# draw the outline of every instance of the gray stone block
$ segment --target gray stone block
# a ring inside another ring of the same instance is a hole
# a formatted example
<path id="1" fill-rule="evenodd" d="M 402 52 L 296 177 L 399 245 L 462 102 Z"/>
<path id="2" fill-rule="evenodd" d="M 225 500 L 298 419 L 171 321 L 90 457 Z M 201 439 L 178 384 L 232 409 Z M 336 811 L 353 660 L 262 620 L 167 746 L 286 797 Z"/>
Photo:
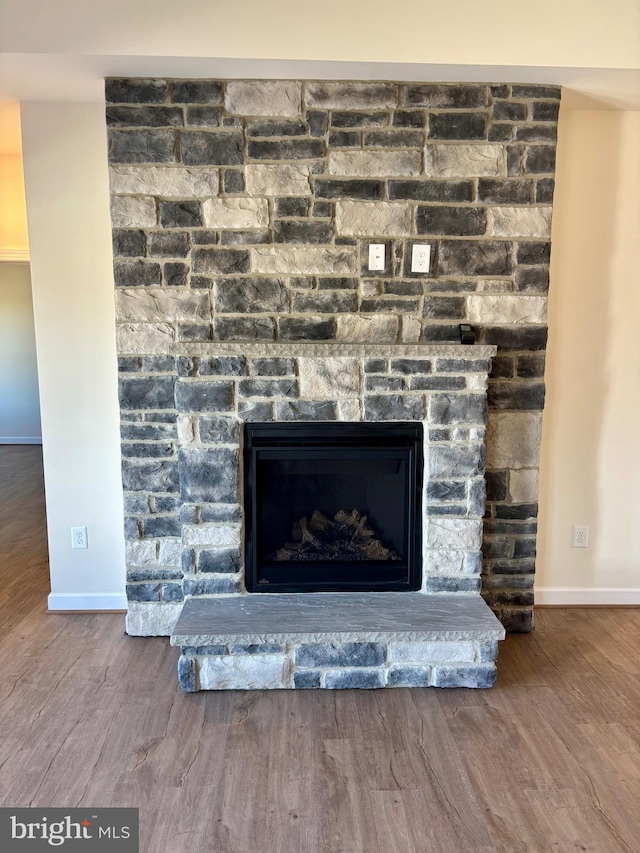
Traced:
<path id="1" fill-rule="evenodd" d="M 501 142 L 513 140 L 514 129 L 515 125 L 504 123 L 491 123 L 488 128 L 487 138 L 489 142 Z"/>
<path id="2" fill-rule="evenodd" d="M 506 607 L 500 610 L 500 620 L 508 633 L 527 633 L 533 630 L 533 612 L 531 608 L 524 609 L 522 608 Z"/>
<path id="3" fill-rule="evenodd" d="M 479 423 L 486 424 L 487 414 L 487 403 L 485 394 L 451 394 L 443 393 L 430 396 L 428 408 L 428 417 L 430 424 Z"/>
<path id="4" fill-rule="evenodd" d="M 494 102 L 492 109 L 492 119 L 500 121 L 524 121 L 527 117 L 527 105 L 521 102 L 499 100 Z"/>
<path id="5" fill-rule="evenodd" d="M 325 688 L 330 689 L 374 689 L 384 687 L 384 675 L 382 670 L 347 670 L 331 670 L 325 673 L 324 684 Z"/>
<path id="6" fill-rule="evenodd" d="M 244 655 L 267 654 L 281 654 L 285 652 L 285 648 L 282 644 L 274 643 L 255 643 L 253 644 L 229 644 L 227 647 L 229 654 Z"/>
<path id="7" fill-rule="evenodd" d="M 555 144 L 557 139 L 557 128 L 555 124 L 542 124 L 536 125 L 520 126 L 516 128 L 516 140 L 520 142 L 535 142 Z"/>
<path id="8" fill-rule="evenodd" d="M 224 448 L 181 448 L 179 457 L 180 489 L 183 501 L 190 502 L 237 503 L 238 495 L 237 470 L 238 462 L 238 454 L 236 450 Z"/>
<path id="9" fill-rule="evenodd" d="M 483 666 L 455 667 L 434 666 L 432 680 L 433 686 L 451 688 L 459 687 L 476 688 L 490 688 L 496 683 L 497 671 L 494 666 L 487 665 Z"/>
<path id="10" fill-rule="evenodd" d="M 304 101 L 307 107 L 341 110 L 367 110 L 386 109 L 390 107 L 395 107 L 397 102 L 397 88 L 395 84 L 384 82 L 348 82 L 318 81 L 307 83 Z"/>
<path id="11" fill-rule="evenodd" d="M 425 201 L 432 202 L 472 202 L 474 189 L 472 181 L 442 181 L 408 180 L 404 181 L 394 180 L 388 182 L 389 199 Z"/>
<path id="12" fill-rule="evenodd" d="M 226 231 L 222 231 L 220 235 L 222 245 L 261 245 L 271 243 L 270 231 L 266 230 L 252 229 L 250 230 Z"/>
<path id="13" fill-rule="evenodd" d="M 158 583 L 137 583 L 126 585 L 127 601 L 156 601 L 160 600 L 160 589 L 161 585 Z"/>
<path id="14" fill-rule="evenodd" d="M 287 196 L 274 199 L 274 209 L 276 217 L 307 217 L 309 201 L 306 197 L 292 196 Z"/>
<path id="15" fill-rule="evenodd" d="M 197 569 L 199 573 L 236 573 L 240 571 L 242 567 L 242 561 L 240 553 L 237 549 L 214 549 L 199 551 L 197 558 Z"/>
<path id="16" fill-rule="evenodd" d="M 501 204 L 529 204 L 533 202 L 534 184 L 532 180 L 524 179 L 484 179 L 480 178 L 478 184 L 478 199 L 484 203 Z"/>
<path id="17" fill-rule="evenodd" d="M 402 87 L 402 103 L 406 106 L 421 107 L 467 109 L 483 107 L 488 104 L 488 87 L 480 85 L 448 84 L 409 84 Z"/>
<path id="18" fill-rule="evenodd" d="M 289 302 L 287 290 L 282 280 L 258 277 L 237 279 L 229 278 L 218 279 L 214 287 L 214 310 L 219 313 L 288 313 Z"/>
<path id="19" fill-rule="evenodd" d="M 237 442 L 239 438 L 239 422 L 233 417 L 213 416 L 202 416 L 198 418 L 198 429 L 200 440 L 204 443 L 226 443 L 233 444 Z"/>
<path id="20" fill-rule="evenodd" d="M 406 381 L 400 377 L 378 376 L 367 376 L 365 379 L 365 391 L 401 391 L 406 390 Z"/>
<path id="21" fill-rule="evenodd" d="M 458 575 L 453 577 L 429 576 L 426 582 L 426 589 L 428 593 L 456 593 L 463 592 L 467 593 L 479 591 L 481 586 L 481 578 Z"/>
<path id="22" fill-rule="evenodd" d="M 383 420 L 424 420 L 424 396 L 391 395 L 366 395 L 364 399 L 364 420 L 368 421 Z"/>
<path id="23" fill-rule="evenodd" d="M 538 503 L 528 503 L 526 504 L 520 504 L 496 505 L 495 510 L 496 518 L 503 519 L 517 519 L 526 520 L 538 517 Z"/>
<path id="24" fill-rule="evenodd" d="M 178 516 L 151 516 L 153 517 L 142 519 L 143 538 L 178 537 L 181 535 L 181 523 Z"/>
<path id="25" fill-rule="evenodd" d="M 364 373 L 382 373 L 386 372 L 387 368 L 387 362 L 385 359 L 375 358 L 365 359 L 364 366 Z"/>
<path id="26" fill-rule="evenodd" d="M 331 218 L 333 214 L 333 206 L 330 202 L 318 201 L 314 201 L 312 207 L 312 216 L 315 218 Z"/>
<path id="27" fill-rule="evenodd" d="M 422 128 L 426 126 L 426 115 L 424 111 L 420 110 L 395 110 L 392 115 L 392 125 L 396 127 L 403 127 Z"/>
<path id="28" fill-rule="evenodd" d="M 439 234 L 453 236 L 472 236 L 485 234 L 487 227 L 487 218 L 485 209 L 473 207 L 452 207 L 435 205 L 418 207 L 416 213 L 416 229 L 419 234 Z"/>
<path id="29" fill-rule="evenodd" d="M 242 421 L 251 422 L 269 422 L 273 420 L 273 408 L 271 402 L 262 402 L 246 401 L 240 400 L 238 403 L 238 414 Z"/>
<path id="30" fill-rule="evenodd" d="M 517 376 L 521 378 L 531 379 L 532 378 L 542 378 L 544 374 L 545 364 L 545 355 L 522 354 L 517 357 Z"/>
<path id="31" fill-rule="evenodd" d="M 309 243 L 322 244 L 331 242 L 333 235 L 333 230 L 331 224 L 317 221 L 293 220 L 285 220 L 274 223 L 273 236 L 274 243 Z"/>
<path id="32" fill-rule="evenodd" d="M 387 686 L 394 687 L 424 687 L 429 686 L 430 668 L 427 666 L 395 665 L 390 667 L 387 673 Z"/>
<path id="33" fill-rule="evenodd" d="M 204 523 L 226 522 L 239 523 L 242 519 L 242 512 L 240 506 L 235 504 L 217 504 L 209 506 L 202 506 L 199 511 L 200 521 Z"/>
<path id="34" fill-rule="evenodd" d="M 379 111 L 366 112 L 356 111 L 344 111 L 336 110 L 331 113 L 331 126 L 338 128 L 351 128 L 382 127 L 388 124 L 389 117 L 387 112 Z"/>
<path id="35" fill-rule="evenodd" d="M 306 115 L 310 136 L 315 137 L 324 136 L 327 130 L 328 124 L 328 113 L 324 111 L 312 110 L 307 110 Z"/>
<path id="36" fill-rule="evenodd" d="M 160 103 L 165 101 L 168 88 L 167 81 L 162 79 L 122 78 L 108 78 L 105 82 L 105 98 L 107 103 Z"/>
<path id="37" fill-rule="evenodd" d="M 374 180 L 341 180 L 337 179 L 333 180 L 323 180 L 317 179 L 314 183 L 316 197 L 329 199 L 338 198 L 348 198 L 372 200 L 381 199 L 383 195 L 383 182 Z"/>
<path id="38" fill-rule="evenodd" d="M 198 367 L 198 371 L 201 376 L 208 375 L 233 376 L 247 375 L 247 362 L 245 356 L 227 356 L 225 357 L 207 357 L 199 359 Z"/>
<path id="39" fill-rule="evenodd" d="M 121 452 L 123 457 L 144 458 L 167 458 L 172 456 L 174 448 L 173 443 L 159 442 L 150 443 L 144 442 L 123 442 L 121 445 Z"/>
<path id="40" fill-rule="evenodd" d="M 385 661 L 386 653 L 386 645 L 378 643 L 344 643 L 340 644 L 324 643 L 316 643 L 297 645 L 295 652 L 295 662 L 298 667 L 369 667 L 381 665 Z"/>
<path id="41" fill-rule="evenodd" d="M 391 130 L 381 130 L 365 132 L 363 139 L 364 147 L 399 148 L 421 147 L 424 141 L 424 133 L 420 130 L 395 129 Z"/>
<path id="42" fill-rule="evenodd" d="M 184 231 L 172 231 L 170 232 L 150 232 L 147 236 L 147 252 L 150 257 L 169 258 L 182 258 L 186 257 L 189 251 L 188 233 Z"/>
<path id="43" fill-rule="evenodd" d="M 173 262 L 164 264 L 162 272 L 162 284 L 165 286 L 186 286 L 188 281 L 189 267 L 186 263 Z"/>
<path id="44" fill-rule="evenodd" d="M 328 136 L 328 144 L 330 148 L 360 147 L 361 143 L 361 133 L 357 131 L 331 131 Z"/>
<path id="45" fill-rule="evenodd" d="M 114 257 L 118 256 L 125 257 L 140 257 L 145 254 L 146 246 L 146 238 L 144 232 L 139 230 L 123 229 L 113 229 L 112 244 Z"/>
<path id="46" fill-rule="evenodd" d="M 292 304 L 292 311 L 297 312 L 322 313 L 346 313 L 355 312 L 357 303 L 355 294 L 342 291 L 325 291 L 310 293 L 305 292 L 294 294 Z"/>
<path id="47" fill-rule="evenodd" d="M 220 317 L 214 320 L 214 339 L 222 341 L 272 341 L 275 336 L 275 324 L 273 319 L 257 317 Z"/>
<path id="48" fill-rule="evenodd" d="M 234 401 L 234 390 L 232 382 L 222 381 L 196 381 L 192 382 L 180 380 L 175 385 L 175 404 L 177 409 L 182 412 L 196 412 L 205 411 L 220 412 L 233 410 Z"/>
<path id="49" fill-rule="evenodd" d="M 428 135 L 430 139 L 445 140 L 481 140 L 487 138 L 487 117 L 485 113 L 479 112 L 464 113 L 460 112 L 452 112 L 448 113 L 434 113 L 429 116 L 429 128 Z"/>
<path id="50" fill-rule="evenodd" d="M 544 384 L 532 382 L 524 384 L 505 382 L 492 382 L 489 387 L 488 394 L 489 404 L 492 408 L 518 410 L 542 410 L 544 406 L 545 390 Z"/>
<path id="51" fill-rule="evenodd" d="M 235 577 L 220 577 L 216 578 L 186 578 L 183 582 L 183 591 L 185 595 L 196 596 L 226 594 L 236 594 L 241 592 L 241 588 L 240 581 Z"/>
<path id="52" fill-rule="evenodd" d="M 334 339 L 336 335 L 336 326 L 334 318 L 313 317 L 303 318 L 293 317 L 289 318 L 283 317 L 278 320 L 279 336 L 281 340 L 294 341 L 306 341 L 329 340 Z"/>
<path id="53" fill-rule="evenodd" d="M 305 671 L 303 672 L 294 672 L 294 689 L 315 689 L 321 687 L 321 672 Z"/>
<path id="54" fill-rule="evenodd" d="M 558 120 L 560 103 L 558 102 L 540 101 L 542 102 L 535 102 L 531 105 L 532 117 L 534 121 L 556 122 Z"/>
<path id="55" fill-rule="evenodd" d="M 411 374 L 424 374 L 431 373 L 432 367 L 431 361 L 427 359 L 411 359 L 404 358 L 400 359 L 392 359 L 390 363 L 390 372 L 399 373 L 404 375 Z"/>
<path id="56" fill-rule="evenodd" d="M 108 133 L 108 157 L 110 163 L 167 163 L 176 161 L 177 138 L 177 132 L 173 130 L 122 130 L 110 129 Z"/>
<path id="57" fill-rule="evenodd" d="M 188 657 L 181 655 L 178 661 L 178 678 L 181 689 L 185 692 L 196 692 L 197 688 L 196 679 L 196 668 L 195 661 L 192 657 Z"/>
<path id="58" fill-rule="evenodd" d="M 296 397 L 298 393 L 298 385 L 295 379 L 257 379 L 245 379 L 240 381 L 238 385 L 238 390 L 240 397 Z"/>
<path id="59" fill-rule="evenodd" d="M 227 653 L 226 645 L 222 644 L 214 644 L 216 645 L 194 646 L 182 646 L 181 651 L 182 655 L 188 656 L 197 655 L 201 656 L 210 655 L 223 655 Z"/>
<path id="60" fill-rule="evenodd" d="M 275 409 L 277 421 L 293 421 L 300 420 L 335 421 L 337 418 L 337 412 L 336 403 L 329 401 L 289 401 L 285 402 L 277 401 Z"/>
<path id="61" fill-rule="evenodd" d="M 160 264 L 153 262 L 148 262 L 140 260 L 129 260 L 125 261 L 114 261 L 114 279 L 117 287 L 134 287 L 160 285 L 162 281 L 162 276 Z"/>
<path id="62" fill-rule="evenodd" d="M 138 357 L 118 357 L 118 371 L 122 373 L 126 373 L 139 372 L 141 368 L 141 359 Z"/>
<path id="63" fill-rule="evenodd" d="M 294 376 L 296 369 L 295 359 L 287 358 L 255 358 L 251 360 L 250 369 L 251 375 L 260 376 Z"/>
<path id="64" fill-rule="evenodd" d="M 243 172 L 241 170 L 231 169 L 225 169 L 223 173 L 223 188 L 225 193 L 245 193 L 245 181 Z"/>
<path id="65" fill-rule="evenodd" d="M 166 228 L 193 228 L 203 226 L 201 207 L 199 201 L 162 201 L 160 204 L 160 224 Z"/>
<path id="66" fill-rule="evenodd" d="M 549 288 L 549 268 L 545 266 L 543 267 L 522 267 L 516 270 L 515 281 L 516 289 L 521 292 L 546 294 Z"/>
<path id="67" fill-rule="evenodd" d="M 531 174 L 536 174 L 553 173 L 555 170 L 556 156 L 556 150 L 555 145 L 535 145 L 527 148 L 524 157 L 523 168 L 526 173 Z"/>
<path id="68" fill-rule="evenodd" d="M 175 378 L 170 376 L 157 376 L 155 377 L 121 377 L 119 381 L 119 390 L 120 404 L 123 409 L 174 409 L 174 394 Z"/>
<path id="69" fill-rule="evenodd" d="M 537 203 L 546 203 L 551 204 L 554 196 L 555 182 L 553 178 L 544 178 L 536 181 L 536 192 L 535 199 Z"/>
<path id="70" fill-rule="evenodd" d="M 149 512 L 149 501 L 148 496 L 124 494 L 124 506 L 125 512 L 134 513 L 143 513 L 145 514 Z"/>
<path id="71" fill-rule="evenodd" d="M 244 249 L 228 249 L 196 249 L 192 251 L 192 266 L 193 272 L 208 275 L 228 275 L 249 272 L 249 251 Z"/>
<path id="72" fill-rule="evenodd" d="M 519 559 L 517 558 L 525 557 L 527 558 L 536 556 L 536 540 L 531 538 L 526 539 L 516 539 L 514 545 L 514 558 Z"/>
<path id="73" fill-rule="evenodd" d="M 448 501 L 463 500 L 466 495 L 466 489 L 464 481 L 451 481 L 445 480 L 441 481 L 431 480 L 427 484 L 427 496 L 428 500 Z"/>
<path id="74" fill-rule="evenodd" d="M 409 390 L 414 391 L 434 391 L 461 390 L 466 388 L 466 381 L 464 377 L 444 376 L 414 376 L 409 379 Z"/>
<path id="75" fill-rule="evenodd" d="M 128 106 L 107 106 L 106 113 L 106 122 L 108 127 L 178 127 L 184 125 L 183 112 L 181 108 L 158 106 Z"/>
<path id="76" fill-rule="evenodd" d="M 122 476 L 124 489 L 130 491 L 163 492 L 175 492 L 179 490 L 178 471 L 176 461 L 163 461 L 135 462 L 124 459 L 122 463 Z"/>
<path id="77" fill-rule="evenodd" d="M 485 327 L 485 343 L 495 345 L 501 349 L 512 350 L 545 350 L 548 332 L 546 327 L 497 327 Z"/>
<path id="78" fill-rule="evenodd" d="M 243 161 L 243 134 L 229 131 L 222 133 L 183 130 L 180 138 L 182 162 L 187 165 L 241 165 Z"/>
<path id="79" fill-rule="evenodd" d="M 561 96 L 561 88 L 558 86 L 550 86 L 539 84 L 514 84 L 512 87 L 512 97 L 523 99 L 550 99 L 559 101 Z"/>
<path id="80" fill-rule="evenodd" d="M 246 127 L 246 133 L 249 138 L 257 137 L 260 138 L 277 137 L 298 136 L 305 136 L 309 127 L 300 119 L 283 119 L 281 120 L 262 120 L 248 121 Z"/>
<path id="81" fill-rule="evenodd" d="M 459 240 L 455 241 L 443 240 L 440 244 L 438 257 L 439 271 L 442 275 L 509 275 L 513 272 L 512 251 L 512 243 L 505 241 L 471 241 Z"/>
<path id="82" fill-rule="evenodd" d="M 181 583 L 162 583 L 162 600 L 166 602 L 180 602 L 184 600 L 184 597 Z"/>
<path id="83" fill-rule="evenodd" d="M 153 512 L 158 513 L 172 513 L 179 512 L 181 505 L 179 499 L 172 497 L 154 497 L 152 500 Z"/>
<path id="84" fill-rule="evenodd" d="M 217 104 L 221 103 L 222 97 L 222 86 L 220 82 L 208 80 L 177 80 L 172 83 L 170 99 L 172 103 L 201 104 Z"/>
<path id="85" fill-rule="evenodd" d="M 436 479 L 451 477 L 473 477 L 482 475 L 484 471 L 484 445 L 461 446 L 433 445 L 429 452 L 429 476 Z"/>
<path id="86" fill-rule="evenodd" d="M 293 160 L 322 158 L 325 154 L 325 148 L 323 139 L 311 138 L 307 139 L 284 139 L 276 141 L 268 140 L 248 140 L 248 158 L 255 160 Z"/>
<path id="87" fill-rule="evenodd" d="M 121 424 L 121 438 L 125 441 L 159 441 L 177 438 L 177 430 L 175 424 Z"/>
<path id="88" fill-rule="evenodd" d="M 458 319 L 462 320 L 466 318 L 466 301 L 463 297 L 435 296 L 425 296 L 423 303 L 423 317 L 433 319 Z"/>

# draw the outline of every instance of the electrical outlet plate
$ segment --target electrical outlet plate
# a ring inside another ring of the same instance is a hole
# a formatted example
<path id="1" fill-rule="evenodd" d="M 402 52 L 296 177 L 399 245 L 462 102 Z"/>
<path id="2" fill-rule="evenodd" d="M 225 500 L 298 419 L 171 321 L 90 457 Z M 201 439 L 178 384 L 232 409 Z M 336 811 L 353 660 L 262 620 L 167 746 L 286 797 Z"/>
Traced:
<path id="1" fill-rule="evenodd" d="M 430 264 L 431 244 L 413 244 L 412 251 L 411 272 L 418 272 L 429 273 Z"/>
<path id="2" fill-rule="evenodd" d="M 71 545 L 72 549 L 88 549 L 87 534 L 87 527 L 84 526 L 71 527 Z"/>
<path id="3" fill-rule="evenodd" d="M 369 247 L 368 270 L 372 271 L 384 271 L 385 267 L 385 244 L 370 244 Z"/>
<path id="4" fill-rule="evenodd" d="M 589 527 L 585 525 L 576 525 L 573 527 L 572 546 L 578 548 L 588 548 L 589 532 Z"/>

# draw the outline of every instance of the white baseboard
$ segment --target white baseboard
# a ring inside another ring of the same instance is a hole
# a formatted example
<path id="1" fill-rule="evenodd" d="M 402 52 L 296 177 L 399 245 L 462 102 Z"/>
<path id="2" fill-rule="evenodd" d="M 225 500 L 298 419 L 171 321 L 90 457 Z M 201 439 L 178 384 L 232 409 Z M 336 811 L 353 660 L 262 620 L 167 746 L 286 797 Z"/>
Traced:
<path id="1" fill-rule="evenodd" d="M 620 605 L 625 606 L 640 605 L 640 588 L 614 588 L 536 587 L 534 591 L 535 595 L 535 603 L 539 605 L 593 606 Z"/>
<path id="2" fill-rule="evenodd" d="M 127 601 L 125 593 L 101 593 L 71 594 L 51 593 L 48 597 L 48 611 L 77 611 L 116 610 L 121 611 L 127 609 Z"/>
<path id="3" fill-rule="evenodd" d="M 9 445 L 19 445 L 23 444 L 28 445 L 42 445 L 42 437 L 10 437 L 0 436 L 0 445 L 6 444 Z"/>

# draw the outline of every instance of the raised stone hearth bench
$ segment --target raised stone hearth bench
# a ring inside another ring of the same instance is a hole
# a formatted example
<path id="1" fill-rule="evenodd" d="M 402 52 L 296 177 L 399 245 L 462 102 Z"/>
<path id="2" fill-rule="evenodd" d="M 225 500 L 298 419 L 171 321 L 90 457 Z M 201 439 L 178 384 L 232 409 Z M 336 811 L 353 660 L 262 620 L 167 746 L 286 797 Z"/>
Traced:
<path id="1" fill-rule="evenodd" d="M 330 689 L 402 687 L 458 687 L 491 688 L 496 679 L 497 642 L 505 637 L 505 630 L 479 595 L 425 595 L 421 593 L 376 592 L 368 593 L 273 594 L 195 599 L 188 599 L 171 636 L 171 645 L 180 646 L 179 675 L 182 690 L 323 688 Z"/>

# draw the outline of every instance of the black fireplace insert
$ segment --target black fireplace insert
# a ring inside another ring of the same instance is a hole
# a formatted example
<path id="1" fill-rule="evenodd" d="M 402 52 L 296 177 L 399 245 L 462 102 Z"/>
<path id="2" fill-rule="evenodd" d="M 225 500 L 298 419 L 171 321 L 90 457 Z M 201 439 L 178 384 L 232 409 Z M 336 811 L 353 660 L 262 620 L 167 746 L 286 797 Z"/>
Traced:
<path id="1" fill-rule="evenodd" d="M 423 445 L 422 423 L 247 423 L 244 427 L 244 474 L 246 586 L 250 592 L 397 591 L 421 588 Z"/>

